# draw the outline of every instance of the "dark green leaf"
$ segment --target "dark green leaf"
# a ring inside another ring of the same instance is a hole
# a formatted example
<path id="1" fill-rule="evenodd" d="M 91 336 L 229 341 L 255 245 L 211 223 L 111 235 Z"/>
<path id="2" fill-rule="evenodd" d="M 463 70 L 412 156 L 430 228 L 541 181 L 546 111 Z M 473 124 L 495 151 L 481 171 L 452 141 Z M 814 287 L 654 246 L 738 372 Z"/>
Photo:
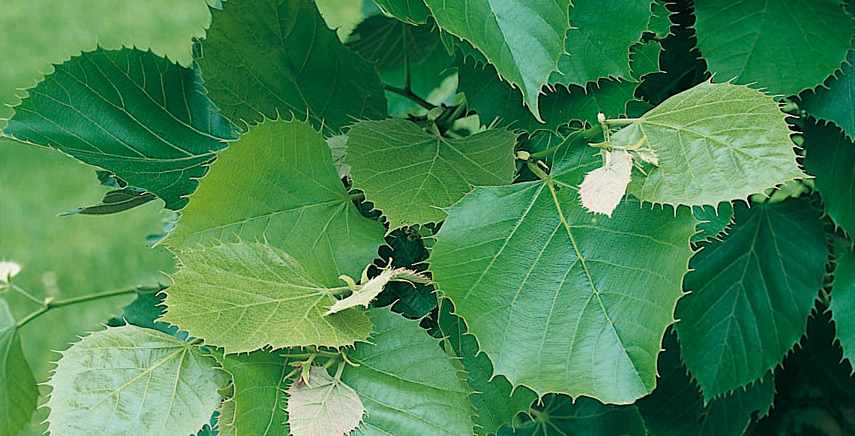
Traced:
<path id="1" fill-rule="evenodd" d="M 427 270 L 427 264 L 423 263 L 428 257 L 428 252 L 425 246 L 425 241 L 419 232 L 425 232 L 431 236 L 430 226 L 415 226 L 394 230 L 386 236 L 386 245 L 380 247 L 379 253 L 381 258 L 379 266 L 383 267 L 391 260 L 393 267 L 407 267 L 422 271 Z M 433 285 L 392 281 L 387 284 L 385 290 L 380 294 L 375 302 L 375 306 L 382 306 L 393 305 L 392 310 L 412 319 L 421 318 L 437 307 L 437 300 Z"/>
<path id="2" fill-rule="evenodd" d="M 24 357 L 16 323 L 5 300 L 0 297 L 0 430 L 2 434 L 14 436 L 28 423 L 36 407 L 39 393 L 30 367 Z"/>
<path id="3" fill-rule="evenodd" d="M 58 149 L 84 162 L 112 172 L 132 186 L 143 188 L 163 199 L 168 209 L 178 210 L 185 206 L 198 184 L 197 180 L 206 174 L 206 165 L 214 160 L 216 151 L 226 147 L 225 140 L 234 138 L 230 124 L 221 117 L 206 96 L 197 70 L 181 67 L 151 53 L 128 49 L 113 51 L 99 49 L 76 57 L 56 67 L 54 73 L 46 77 L 17 108 L 3 133 L 16 139 Z"/>
<path id="4" fill-rule="evenodd" d="M 692 243 L 696 243 L 708 241 L 714 239 L 721 240 L 727 230 L 733 222 L 733 205 L 728 202 L 722 202 L 716 207 L 710 205 L 702 206 L 692 206 L 693 216 L 698 220 L 698 224 L 696 228 L 699 232 L 692 236 Z"/>
<path id="5" fill-rule="evenodd" d="M 850 364 L 854 364 L 853 359 L 855 355 L 855 321 L 851 315 L 855 312 L 855 251 L 848 251 L 837 260 L 832 287 L 831 302 L 829 306 L 837 333 L 836 337 L 843 351 L 843 358 L 849 360 Z"/>
<path id="6" fill-rule="evenodd" d="M 803 124 L 805 156 L 804 163 L 806 171 L 810 174 L 815 176 L 814 182 L 823 200 L 825 212 L 831 217 L 835 224 L 851 235 L 855 232 L 855 185 L 853 179 L 855 172 L 855 142 L 847 138 L 840 129 L 832 125 L 820 124 L 809 118 Z"/>
<path id="7" fill-rule="evenodd" d="M 222 11 L 213 11 L 212 23 L 203 45 L 205 56 L 198 60 L 211 98 L 228 118 L 242 127 L 262 122 L 265 118 L 272 119 L 296 117 L 309 120 L 316 128 L 324 127 L 328 132 L 337 132 L 341 127 L 361 118 L 384 118 L 386 111 L 386 103 L 383 90 L 378 77 L 371 65 L 346 49 L 333 30 L 329 31 L 312 0 L 261 0 L 255 2 L 235 1 L 225 2 Z"/>
<path id="8" fill-rule="evenodd" d="M 177 327 L 158 321 L 165 309 L 163 302 L 165 298 L 165 293 L 151 292 L 140 292 L 132 303 L 125 307 L 123 313 L 119 316 L 111 319 L 106 325 L 114 327 L 130 324 L 145 328 L 158 330 L 164 333 L 184 339 L 183 337 L 177 336 L 179 332 Z M 181 334 L 186 336 L 186 332 Z"/>
<path id="9" fill-rule="evenodd" d="M 86 215 L 105 215 L 119 213 L 142 205 L 157 198 L 154 194 L 147 192 L 143 189 L 132 187 L 127 187 L 123 189 L 110 191 L 104 196 L 101 204 L 77 208 L 60 215 L 68 215 L 77 214 Z"/>
<path id="10" fill-rule="evenodd" d="M 386 13 L 402 21 L 410 23 L 424 23 L 430 12 L 425 5 L 423 0 L 374 0 L 375 3 Z"/>
<path id="11" fill-rule="evenodd" d="M 678 305 L 677 316 L 682 320 L 675 325 L 680 341 L 682 358 L 693 377 L 698 381 L 706 402 L 717 396 L 747 385 L 777 366 L 805 332 L 806 323 L 822 283 L 828 252 L 819 210 L 803 200 L 792 199 L 776 204 L 753 204 L 751 208 L 739 202 L 735 207 L 734 224 L 724 240 L 701 244 L 703 249 L 693 257 L 690 266 L 693 270 L 685 278 L 685 289 L 690 292 Z"/>
<path id="12" fill-rule="evenodd" d="M 653 33 L 656 38 L 663 39 L 667 37 L 670 33 L 670 29 L 673 24 L 670 18 L 672 12 L 667 8 L 665 0 L 656 0 L 651 4 L 652 14 L 648 22 L 647 31 Z"/>
<path id="13" fill-rule="evenodd" d="M 583 397 L 575 400 L 563 395 L 550 394 L 543 399 L 543 404 L 534 408 L 532 412 L 534 419 L 513 428 L 505 425 L 497 436 L 625 436 L 645 436 L 646 432 L 641 418 L 635 406 L 621 406 L 605 405 L 595 400 Z"/>
<path id="14" fill-rule="evenodd" d="M 799 95 L 801 100 L 800 106 L 812 116 L 820 120 L 832 123 L 841 128 L 849 140 L 855 139 L 855 50 L 849 52 L 846 63 L 842 65 L 842 70 L 831 77 L 822 85 L 811 91 L 806 91 Z"/>

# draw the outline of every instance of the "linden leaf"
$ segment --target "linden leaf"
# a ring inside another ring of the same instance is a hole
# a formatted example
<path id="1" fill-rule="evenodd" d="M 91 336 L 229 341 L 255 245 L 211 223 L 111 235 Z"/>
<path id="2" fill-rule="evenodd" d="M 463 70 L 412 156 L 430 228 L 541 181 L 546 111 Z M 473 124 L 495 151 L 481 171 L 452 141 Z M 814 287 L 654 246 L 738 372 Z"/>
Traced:
<path id="1" fill-rule="evenodd" d="M 292 369 L 286 354 L 281 357 L 278 353 L 261 350 L 253 353 L 223 356 L 222 354 L 216 356 L 225 371 L 229 373 L 232 377 L 234 391 L 230 398 L 223 403 L 219 420 L 219 428 L 221 436 L 276 436 L 288 434 L 287 415 L 285 411 L 285 392 L 286 382 L 285 377 Z"/>
<path id="2" fill-rule="evenodd" d="M 847 251 L 838 259 L 832 284 L 832 295 L 829 307 L 836 330 L 836 337 L 843 351 L 843 357 L 851 363 L 855 362 L 855 322 L 850 315 L 855 308 L 855 251 Z"/>
<path id="3" fill-rule="evenodd" d="M 8 305 L 4 299 L 0 299 L 0 434 L 15 435 L 29 422 L 36 407 L 39 393 L 32 371 L 24 356 L 19 333 L 14 319 Z M 0 267 L 4 264 L 12 264 L 12 262 L 1 262 Z"/>
<path id="4" fill-rule="evenodd" d="M 430 12 L 425 5 L 423 0 L 373 0 L 377 5 L 385 14 L 390 15 L 404 22 L 420 24 L 425 22 Z"/>
<path id="5" fill-rule="evenodd" d="M 547 83 L 551 73 L 557 70 L 559 57 L 566 50 L 564 45 L 570 25 L 568 17 L 570 0 L 529 0 L 525 2 L 511 1 L 498 2 L 489 0 L 425 0 L 426 5 L 432 12 L 440 28 L 458 37 L 468 41 L 485 55 L 501 76 L 514 87 L 519 87 L 525 103 L 533 115 L 539 120 L 538 97 L 542 87 Z"/>
<path id="6" fill-rule="evenodd" d="M 841 130 L 832 125 L 818 123 L 808 117 L 803 126 L 805 155 L 804 164 L 807 171 L 815 177 L 814 181 L 822 199 L 825 211 L 832 219 L 835 224 L 840 227 L 849 235 L 855 235 L 855 183 L 853 183 L 853 168 L 855 168 L 855 142 L 845 136 Z"/>
<path id="7" fill-rule="evenodd" d="M 215 362 L 198 348 L 159 331 L 129 326 L 113 327 L 90 334 L 64 351 L 48 384 L 53 388 L 46 406 L 51 409 L 48 419 L 50 433 L 54 435 L 77 436 L 89 436 L 93 434 L 131 434 L 139 436 L 185 435 L 194 434 L 210 421 L 221 400 L 218 390 L 227 385 L 225 374 L 214 368 Z"/>
<path id="8" fill-rule="evenodd" d="M 328 315 L 336 313 L 351 307 L 362 306 L 366 308 L 384 289 L 387 283 L 393 280 L 406 281 L 425 284 L 430 282 L 429 279 L 415 271 L 402 268 L 394 268 L 388 267 L 380 271 L 379 275 L 371 279 L 357 288 L 350 296 L 336 302 L 324 315 Z"/>
<path id="9" fill-rule="evenodd" d="M 844 63 L 840 72 L 828 78 L 824 84 L 811 91 L 806 91 L 800 94 L 801 101 L 799 106 L 805 110 L 812 116 L 820 120 L 832 123 L 841 128 L 849 140 L 855 140 L 855 100 L 855 50 L 849 52 L 846 63 Z"/>
<path id="10" fill-rule="evenodd" d="M 641 200 L 659 204 L 680 205 L 716 205 L 721 202 L 745 198 L 750 195 L 788 181 L 807 177 L 798 166 L 785 116 L 772 98 L 759 91 L 744 86 L 704 82 L 665 101 L 611 136 L 611 145 L 635 149 L 638 144 L 654 151 L 659 158 L 658 167 L 649 169 L 646 176 L 636 177 L 629 185 L 628 192 Z"/>
<path id="11" fill-rule="evenodd" d="M 358 394 L 338 378 L 332 378 L 324 367 L 313 366 L 309 370 L 307 380 L 298 378 L 287 391 L 288 397 L 286 410 L 289 416 L 288 421 L 292 436 L 331 436 L 346 435 L 358 427 L 366 410 Z"/>
<path id="12" fill-rule="evenodd" d="M 629 154 L 621 151 L 603 151 L 604 161 L 603 166 L 588 173 L 580 186 L 579 193 L 582 205 L 591 212 L 604 214 L 610 217 L 612 213 L 621 201 L 631 178 L 632 164 L 632 159 Z"/>

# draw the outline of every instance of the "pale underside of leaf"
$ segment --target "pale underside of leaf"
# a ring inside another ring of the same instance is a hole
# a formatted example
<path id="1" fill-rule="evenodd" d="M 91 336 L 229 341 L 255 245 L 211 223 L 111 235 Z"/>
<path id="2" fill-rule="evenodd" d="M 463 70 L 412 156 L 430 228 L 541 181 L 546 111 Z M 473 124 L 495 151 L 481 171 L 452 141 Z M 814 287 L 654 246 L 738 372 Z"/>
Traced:
<path id="1" fill-rule="evenodd" d="M 359 426 L 365 413 L 365 408 L 358 394 L 354 390 L 339 379 L 332 378 L 325 368 L 314 366 L 309 369 L 307 381 L 299 378 L 294 382 L 288 390 L 287 410 L 289 417 L 289 425 L 292 436 L 339 436 L 348 434 Z"/>
<path id="2" fill-rule="evenodd" d="M 609 217 L 621 201 L 626 191 L 627 186 L 630 182 L 633 165 L 630 155 L 621 151 L 604 151 L 604 165 L 588 173 L 580 186 L 579 191 L 582 206 L 592 212 L 603 214 Z"/>

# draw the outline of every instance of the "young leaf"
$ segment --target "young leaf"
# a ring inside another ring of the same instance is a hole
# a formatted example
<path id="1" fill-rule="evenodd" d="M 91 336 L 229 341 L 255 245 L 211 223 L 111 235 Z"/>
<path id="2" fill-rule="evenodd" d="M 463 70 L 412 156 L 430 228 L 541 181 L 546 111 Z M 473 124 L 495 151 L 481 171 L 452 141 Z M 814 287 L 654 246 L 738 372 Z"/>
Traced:
<path id="1" fill-rule="evenodd" d="M 328 315 L 340 312 L 348 308 L 360 306 L 367 308 L 370 303 L 382 292 L 387 284 L 393 280 L 425 284 L 430 283 L 429 279 L 415 271 L 402 268 L 394 268 L 388 267 L 381 270 L 379 275 L 362 284 L 349 296 L 336 302 L 324 315 Z"/>
<path id="2" fill-rule="evenodd" d="M 847 251 L 837 260 L 832 287 L 832 297 L 829 307 L 836 330 L 836 337 L 843 351 L 843 357 L 848 360 L 851 364 L 855 365 L 853 359 L 855 348 L 855 323 L 850 315 L 855 311 L 855 251 Z"/>
<path id="3" fill-rule="evenodd" d="M 109 170 L 132 186 L 143 188 L 163 199 L 167 208 L 175 210 L 183 208 L 206 172 L 206 165 L 215 159 L 215 152 L 227 147 L 224 141 L 234 139 L 231 126 L 206 97 L 198 70 L 181 67 L 151 53 L 128 49 L 110 51 L 100 49 L 74 57 L 55 68 L 55 72 L 29 92 L 29 97 L 23 100 L 3 133 L 15 139 L 57 149 L 85 163 Z"/>
<path id="4" fill-rule="evenodd" d="M 703 244 L 703 249 L 693 257 L 690 265 L 693 270 L 686 276 L 685 289 L 691 292 L 679 303 L 677 315 L 681 320 L 675 327 L 680 341 L 682 358 L 693 377 L 698 381 L 706 402 L 719 395 L 747 385 L 777 366 L 805 332 L 806 323 L 823 280 L 828 253 L 820 212 L 805 201 L 793 199 L 773 204 L 754 204 L 750 209 L 739 202 L 735 207 L 734 223 L 725 239 Z"/>
<path id="5" fill-rule="evenodd" d="M 31 369 L 24 356 L 19 335 L 16 324 L 8 305 L 4 299 L 0 299 L 0 433 L 7 435 L 16 435 L 29 421 L 36 407 L 39 393 Z"/>
<path id="6" fill-rule="evenodd" d="M 411 122 L 397 118 L 380 121 L 365 121 L 355 124 L 348 133 L 348 148 L 347 159 L 355 185 L 364 190 L 366 199 L 373 202 L 389 218 L 391 230 L 405 225 L 442 221 L 446 213 L 438 209 L 449 206 L 457 201 L 475 185 L 507 185 L 513 180 L 515 134 L 504 129 L 493 129 L 460 139 L 449 139 L 427 133 Z"/>
<path id="7" fill-rule="evenodd" d="M 381 9 L 385 13 L 407 23 L 420 24 L 424 23 L 427 17 L 430 13 L 423 0 L 373 0 Z"/>
<path id="8" fill-rule="evenodd" d="M 322 367 L 314 366 L 309 369 L 308 377 L 305 381 L 299 378 L 293 382 L 288 391 L 287 410 L 290 428 L 290 435 L 295 436 L 340 436 L 348 434 L 359 426 L 365 413 L 365 408 L 358 394 L 343 382 L 330 376 L 326 369 Z"/>
<path id="9" fill-rule="evenodd" d="M 208 423 L 214 411 L 218 408 L 221 398 L 217 391 L 226 385 L 226 375 L 214 368 L 214 360 L 204 355 L 200 349 L 161 332 L 130 326 L 114 327 L 90 334 L 64 352 L 51 379 L 48 383 L 53 389 L 46 406 L 50 408 L 49 430 L 53 435 L 130 434 L 141 436 L 159 436 L 165 434 L 194 434 Z"/>
<path id="10" fill-rule="evenodd" d="M 232 376 L 234 394 L 224 402 L 219 422 L 220 434 L 224 436 L 276 436 L 289 434 L 287 422 L 288 416 L 285 410 L 285 390 L 287 381 L 283 378 L 293 369 L 288 364 L 287 356 L 261 350 L 253 353 L 223 356 L 218 355 L 217 359 L 221 364 L 224 370 Z"/>
<path id="11" fill-rule="evenodd" d="M 308 116 L 310 122 L 317 128 L 324 127 L 328 133 L 338 132 L 341 127 L 359 118 L 384 118 L 386 111 L 386 102 L 379 78 L 371 65 L 346 49 L 334 32 L 328 29 L 312 0 L 263 0 L 251 3 L 239 1 L 225 2 L 222 10 L 213 10 L 211 26 L 202 45 L 204 56 L 198 60 L 205 77 L 205 85 L 212 99 L 231 120 L 243 128 L 270 119 Z"/>
<path id="12" fill-rule="evenodd" d="M 430 260 L 433 277 L 440 291 L 452 300 L 458 315 L 462 317 L 495 367 L 494 374 L 506 375 L 514 386 L 525 385 L 541 395 L 550 392 L 589 396 L 610 403 L 630 403 L 653 390 L 655 383 L 655 360 L 666 327 L 673 321 L 673 313 L 690 256 L 689 239 L 695 225 L 687 210 L 673 211 L 641 209 L 637 201 L 627 200 L 616 208 L 611 218 L 591 215 L 581 208 L 575 191 L 561 186 L 577 186 L 586 172 L 600 164 L 589 147 L 572 147 L 570 152 L 557 156 L 550 181 L 527 182 L 505 187 L 476 188 L 447 211 L 449 216 L 438 235 Z"/>
<path id="13" fill-rule="evenodd" d="M 821 83 L 843 63 L 855 32 L 851 16 L 845 12 L 839 0 L 790 1 L 776 0 L 759 3 L 753 0 L 706 0 L 695 5 L 697 45 L 718 81 L 734 80 L 741 84 L 754 84 L 778 95 L 794 95 L 808 88 L 812 88 Z"/>
<path id="14" fill-rule="evenodd" d="M 849 140 L 855 140 L 855 100 L 855 51 L 850 51 L 841 71 L 831 77 L 822 85 L 817 87 L 813 90 L 804 92 L 799 96 L 801 101 L 799 106 L 817 119 L 835 124 L 843 131 Z"/>
<path id="15" fill-rule="evenodd" d="M 444 337 L 444 347 L 449 354 L 459 357 L 467 376 L 467 381 L 473 392 L 470 397 L 470 401 L 474 408 L 475 435 L 480 436 L 495 434 L 502 425 L 513 423 L 516 416 L 521 413 L 528 413 L 532 402 L 538 397 L 535 393 L 524 387 L 514 388 L 503 375 L 493 377 L 493 367 L 488 356 L 479 353 L 479 348 L 475 337 L 467 333 L 466 327 L 462 319 L 452 313 L 452 304 L 447 300 L 441 300 L 437 323 Z"/>
<path id="16" fill-rule="evenodd" d="M 628 192 L 642 200 L 658 204 L 681 205 L 716 205 L 721 202 L 741 199 L 787 181 L 806 177 L 797 164 L 789 129 L 776 103 L 762 92 L 742 86 L 704 82 L 667 100 L 610 137 L 614 146 L 632 147 L 640 142 L 644 147 L 652 149 L 659 157 L 659 167 L 650 169 L 645 176 L 637 176 L 629 186 Z"/>
<path id="17" fill-rule="evenodd" d="M 846 137 L 841 130 L 831 125 L 820 124 L 811 119 L 806 119 L 803 127 L 805 154 L 804 164 L 807 172 L 815 177 L 815 185 L 822 198 L 825 212 L 830 216 L 836 225 L 841 227 L 847 234 L 852 235 L 855 230 L 855 184 L 852 183 L 853 171 L 855 164 L 855 143 Z"/>
<path id="18" fill-rule="evenodd" d="M 563 395 L 551 394 L 544 398 L 542 404 L 533 408 L 533 419 L 513 428 L 506 426 L 499 432 L 497 436 L 564 436 L 568 435 L 579 436 L 643 436 L 647 434 L 642 420 L 635 406 L 623 406 L 605 405 L 595 400 L 588 398 L 579 398 L 575 400 Z"/>
<path id="19" fill-rule="evenodd" d="M 560 58 L 557 72 L 552 74 L 549 79 L 550 84 L 555 84 L 584 86 L 591 82 L 596 82 L 602 78 L 611 78 L 633 80 L 630 70 L 630 46 L 640 40 L 642 34 L 647 28 L 648 22 L 652 16 L 651 6 L 654 0 L 638 0 L 629 2 L 621 0 L 573 0 L 569 16 L 572 28 L 568 30 L 565 45 L 565 53 Z"/>
<path id="20" fill-rule="evenodd" d="M 292 256 L 268 244 L 240 242 L 220 245 L 199 250 L 188 250 L 177 253 L 183 267 L 174 277 L 174 284 L 167 292 L 167 310 L 161 320 L 174 324 L 213 345 L 224 348 L 228 354 L 254 351 L 270 346 L 274 349 L 310 345 L 338 347 L 366 340 L 371 330 L 371 322 L 363 311 L 355 309 L 324 317 L 324 311 L 336 302 L 330 290 L 319 284 Z M 335 268 L 331 261 L 328 267 Z"/>
<path id="21" fill-rule="evenodd" d="M 626 191 L 626 187 L 630 182 L 633 165 L 631 156 L 627 153 L 620 151 L 603 151 L 604 160 L 603 166 L 589 172 L 581 184 L 579 190 L 582 206 L 591 212 L 603 214 L 609 217 L 621 201 Z"/>
<path id="22" fill-rule="evenodd" d="M 488 0 L 425 0 L 440 28 L 458 37 L 468 41 L 485 55 L 504 79 L 522 92 L 523 100 L 536 119 L 541 120 L 537 100 L 542 87 L 546 84 L 551 73 L 556 71 L 559 57 L 565 50 L 564 45 L 570 24 L 568 18 L 570 0 L 533 0 L 525 2 L 492 2 Z"/>
<path id="23" fill-rule="evenodd" d="M 350 200 L 333 164 L 330 148 L 319 133 L 306 123 L 295 121 L 268 121 L 254 127 L 220 156 L 191 203 L 184 211 L 176 227 L 165 240 L 168 245 L 178 248 L 209 246 L 221 242 L 265 240 L 298 259 L 318 283 L 334 287 L 340 284 L 339 275 L 357 276 L 375 257 L 384 231 L 381 223 L 363 218 Z"/>
<path id="24" fill-rule="evenodd" d="M 371 339 L 372 343 L 358 343 L 352 352 L 348 352 L 349 359 L 360 366 L 347 366 L 340 379 L 358 393 L 366 409 L 366 418 L 354 434 L 361 436 L 414 435 L 458 436 L 471 434 L 473 430 L 471 407 L 467 399 L 472 391 L 459 380 L 457 368 L 439 346 L 438 341 L 433 338 L 414 321 L 408 320 L 383 307 L 370 311 L 375 327 L 375 332 Z"/>

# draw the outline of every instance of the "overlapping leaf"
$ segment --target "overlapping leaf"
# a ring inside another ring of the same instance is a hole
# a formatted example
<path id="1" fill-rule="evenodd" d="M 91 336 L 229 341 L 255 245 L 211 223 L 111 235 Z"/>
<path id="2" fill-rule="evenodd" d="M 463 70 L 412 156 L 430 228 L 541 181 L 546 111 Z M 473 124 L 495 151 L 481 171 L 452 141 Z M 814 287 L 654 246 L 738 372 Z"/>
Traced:
<path id="1" fill-rule="evenodd" d="M 773 94 L 792 95 L 816 86 L 841 67 L 850 48 L 855 29 L 851 16 L 845 12 L 839 0 L 800 0 L 796 1 L 774 0 L 759 2 L 752 0 L 707 0 L 695 5 L 697 44 L 712 73 L 721 81 L 732 80 L 741 84 L 755 84 Z"/>
<path id="2" fill-rule="evenodd" d="M 646 176 L 634 178 L 627 191 L 644 201 L 674 205 L 716 205 L 720 202 L 741 199 L 787 181 L 804 178 L 805 174 L 798 167 L 788 127 L 776 103 L 762 92 L 743 86 L 704 82 L 667 100 L 611 136 L 612 145 L 631 147 L 641 144 L 654 150 L 659 157 L 659 166 L 648 171 Z"/>
<path id="3" fill-rule="evenodd" d="M 347 435 L 358 427 L 365 413 L 365 408 L 358 394 L 339 379 L 331 377 L 324 367 L 314 366 L 309 369 L 305 380 L 301 378 L 293 382 L 288 390 L 287 411 L 289 417 L 290 435 L 295 436 L 340 436 Z"/>
<path id="4" fill-rule="evenodd" d="M 648 22 L 652 16 L 652 0 L 640 0 L 628 2 L 620 0 L 573 0 L 569 15 L 572 28 L 568 30 L 565 45 L 565 53 L 560 58 L 557 72 L 552 74 L 549 80 L 550 84 L 556 84 L 584 86 L 589 83 L 596 82 L 602 78 L 612 78 L 633 80 L 630 69 L 630 46 L 641 38 L 642 33 L 647 30 Z"/>
<path id="5" fill-rule="evenodd" d="M 438 315 L 438 325 L 444 337 L 444 346 L 447 352 L 459 358 L 466 373 L 468 384 L 474 392 L 469 398 L 474 408 L 475 435 L 482 436 L 495 434 L 502 425 L 511 425 L 518 414 L 529 412 L 531 404 L 537 397 L 535 393 L 524 387 L 514 389 L 504 376 L 493 377 L 493 367 L 488 357 L 479 353 L 478 344 L 474 336 L 467 334 L 466 327 L 462 319 L 452 313 L 452 304 L 447 300 L 442 300 Z"/>
<path id="6" fill-rule="evenodd" d="M 446 214 L 438 209 L 452 205 L 475 185 L 507 185 L 513 180 L 515 134 L 504 129 L 492 129 L 460 139 L 449 139 L 427 133 L 415 124 L 405 120 L 390 119 L 381 121 L 363 121 L 353 126 L 348 133 L 348 146 L 347 159 L 355 185 L 364 190 L 367 200 L 372 201 L 389 219 L 391 229 L 406 225 L 442 221 Z"/>
<path id="7" fill-rule="evenodd" d="M 151 53 L 131 49 L 113 50 L 98 49 L 75 57 L 55 67 L 55 71 L 29 92 L 29 97 L 23 100 L 3 133 L 16 139 L 54 148 L 70 155 L 83 162 L 111 171 L 132 186 L 146 189 L 164 200 L 167 208 L 177 210 L 188 204 L 187 196 L 194 192 L 209 163 L 215 158 L 214 152 L 226 147 L 225 140 L 234 139 L 230 124 L 221 117 L 206 96 L 197 70 L 181 67 Z"/>
<path id="8" fill-rule="evenodd" d="M 807 172 L 815 177 L 815 186 L 819 191 L 823 201 L 825 212 L 831 217 L 835 224 L 851 235 L 855 232 L 855 184 L 853 184 L 853 168 L 855 168 L 855 143 L 846 137 L 841 130 L 832 125 L 819 124 L 808 118 L 803 127 L 804 137 L 805 157 L 804 164 Z"/>
<path id="9" fill-rule="evenodd" d="M 855 309 L 855 251 L 848 251 L 837 260 L 832 287 L 832 298 L 829 306 L 836 331 L 836 337 L 843 351 L 843 357 L 853 364 L 853 356 L 855 356 L 855 324 L 851 315 Z"/>
<path id="10" fill-rule="evenodd" d="M 298 259 L 318 283 L 335 287 L 340 284 L 338 276 L 344 274 L 355 277 L 373 260 L 382 241 L 383 229 L 379 223 L 363 218 L 351 202 L 332 162 L 330 149 L 322 137 L 307 124 L 299 121 L 268 121 L 253 128 L 221 155 L 188 208 L 183 211 L 181 219 L 165 243 L 180 248 L 212 245 L 221 241 L 225 242 L 265 240 Z"/>
<path id="11" fill-rule="evenodd" d="M 254 351 L 270 346 L 274 349 L 310 345 L 337 347 L 365 340 L 371 331 L 371 322 L 363 311 L 354 309 L 327 316 L 323 315 L 336 301 L 331 291 L 317 282 L 296 259 L 268 244 L 240 242 L 233 244 L 225 244 L 198 250 L 185 250 L 178 254 L 183 267 L 174 277 L 174 284 L 169 290 L 165 302 L 167 310 L 162 320 L 176 325 L 212 345 L 225 348 L 226 353 L 238 353 Z"/>
<path id="12" fill-rule="evenodd" d="M 4 299 L 0 299 L 0 432 L 9 435 L 16 435 L 29 421 L 36 407 L 39 393 L 31 369 L 24 356 L 16 324 L 8 305 Z"/>
<path id="13" fill-rule="evenodd" d="M 263 0 L 254 2 L 233 1 L 224 3 L 222 11 L 213 11 L 212 23 L 202 47 L 204 56 L 198 60 L 211 98 L 226 116 L 241 127 L 284 116 L 308 117 L 316 128 L 322 126 L 333 133 L 358 118 L 383 118 L 386 112 L 386 103 L 383 90 L 378 77 L 371 65 L 346 49 L 333 31 L 327 28 L 312 0 Z"/>
<path id="14" fill-rule="evenodd" d="M 668 9 L 664 0 L 655 0 L 651 6 L 652 14 L 649 19 L 646 31 L 653 33 L 656 38 L 663 39 L 667 37 L 671 33 L 670 28 L 673 24 L 670 18 L 672 12 Z"/>
<path id="15" fill-rule="evenodd" d="M 375 3 L 386 13 L 402 21 L 410 23 L 424 23 L 430 12 L 425 5 L 423 0 L 374 0 Z"/>
<path id="16" fill-rule="evenodd" d="M 383 307 L 370 312 L 376 328 L 370 343 L 359 343 L 352 352 L 348 352 L 349 359 L 360 365 L 346 367 L 340 379 L 358 393 L 367 411 L 364 421 L 354 434 L 367 436 L 418 435 L 457 436 L 471 434 L 473 430 L 472 413 L 467 399 L 471 391 L 459 380 L 457 368 L 439 346 L 438 340 L 433 338 L 414 321 L 408 320 Z"/>
<path id="17" fill-rule="evenodd" d="M 439 289 L 449 297 L 499 374 L 507 376 L 513 385 L 526 385 L 538 393 L 555 392 L 593 397 L 609 403 L 629 403 L 653 390 L 657 355 L 665 328 L 673 321 L 673 309 L 682 292 L 681 284 L 691 253 L 688 241 L 695 225 L 688 211 L 643 210 L 635 200 L 621 203 L 610 218 L 588 214 L 582 208 L 574 190 L 563 186 L 577 186 L 586 172 L 600 163 L 587 148 L 575 148 L 556 157 L 552 180 L 516 184 L 511 186 L 477 188 L 446 211 L 449 215 L 437 237 L 430 260 L 433 277 Z"/>
<path id="18" fill-rule="evenodd" d="M 733 217 L 734 213 L 732 203 L 728 202 L 722 202 L 716 207 L 711 205 L 701 206 L 694 206 L 692 209 L 694 217 L 698 220 L 697 231 L 699 232 L 692 236 L 692 242 L 695 243 L 716 239 L 720 240 L 729 227 L 733 224 Z"/>
<path id="19" fill-rule="evenodd" d="M 580 398 L 575 401 L 567 396 L 550 394 L 543 400 L 543 404 L 535 407 L 534 419 L 512 428 L 508 426 L 502 428 L 497 436 L 563 436 L 567 435 L 580 436 L 647 436 L 644 424 L 635 406 L 621 406 L 605 405 L 595 400 L 588 398 Z"/>
<path id="20" fill-rule="evenodd" d="M 819 211 L 805 201 L 793 199 L 773 204 L 754 204 L 750 209 L 739 202 L 735 207 L 734 224 L 726 238 L 703 245 L 703 249 L 694 256 L 690 265 L 693 270 L 686 276 L 685 289 L 692 292 L 678 305 L 676 330 L 680 340 L 682 358 L 693 377 L 698 381 L 706 401 L 759 379 L 782 362 L 783 358 L 805 332 L 806 323 L 823 280 L 828 252 Z"/>
<path id="21" fill-rule="evenodd" d="M 50 434 L 74 436 L 80 435 L 125 433 L 143 436 L 159 436 L 165 434 L 194 434 L 207 424 L 222 399 L 217 391 L 226 385 L 225 375 L 214 368 L 215 360 L 204 355 L 201 350 L 162 332 L 131 326 L 110 328 L 90 334 L 64 352 L 51 379 L 48 383 L 53 389 L 47 405 L 51 409 L 48 420 Z"/>
<path id="22" fill-rule="evenodd" d="M 559 57 L 564 51 L 566 33 L 570 27 L 568 19 L 569 0 L 535 0 L 524 2 L 495 2 L 488 0 L 427 0 L 426 4 L 432 12 L 439 26 L 444 30 L 471 43 L 474 47 L 481 51 L 504 79 L 522 92 L 524 102 L 534 116 L 539 120 L 538 95 L 552 72 L 556 71 Z"/>
<path id="23" fill-rule="evenodd" d="M 230 355 L 218 358 L 224 371 L 231 375 L 234 389 L 233 395 L 223 403 L 219 425 L 220 434 L 224 436 L 275 436 L 289 434 L 285 404 L 285 391 L 287 382 L 284 378 L 292 368 L 288 364 L 287 356 L 265 351 L 257 351 L 249 354 Z"/>
<path id="24" fill-rule="evenodd" d="M 855 100 L 855 51 L 850 51 L 847 57 L 847 62 L 842 66 L 842 70 L 833 77 L 829 78 L 824 84 L 811 91 L 805 91 L 800 96 L 800 107 L 804 109 L 812 116 L 820 120 L 832 123 L 841 128 L 849 140 L 855 140 Z"/>

